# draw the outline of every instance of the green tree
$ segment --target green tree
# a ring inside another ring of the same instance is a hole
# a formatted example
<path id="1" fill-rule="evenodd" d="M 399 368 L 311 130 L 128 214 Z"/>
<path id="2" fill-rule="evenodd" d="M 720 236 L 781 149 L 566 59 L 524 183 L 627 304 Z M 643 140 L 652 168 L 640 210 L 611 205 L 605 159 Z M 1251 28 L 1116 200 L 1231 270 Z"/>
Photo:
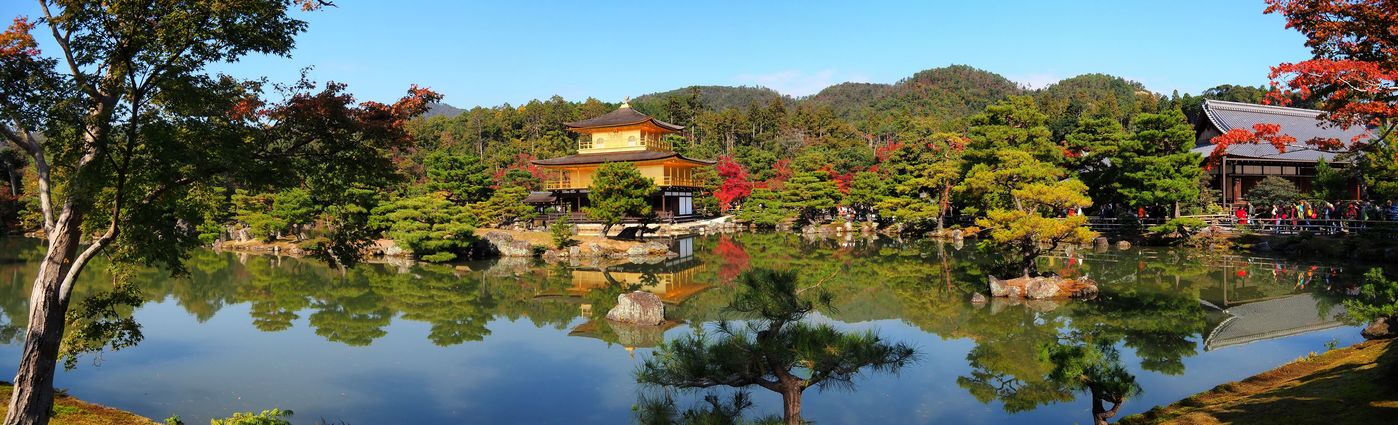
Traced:
<path id="1" fill-rule="evenodd" d="M 891 194 L 878 202 L 878 207 L 882 214 L 918 230 L 924 229 L 934 222 L 939 230 L 943 227 L 945 215 L 950 205 L 953 185 L 961 178 L 963 150 L 966 140 L 958 135 L 947 133 L 938 133 L 931 141 L 902 145 L 889 152 L 887 159 L 881 163 L 881 171 L 888 174 Z"/>
<path id="2" fill-rule="evenodd" d="M 273 199 L 271 211 L 271 215 L 284 222 L 294 236 L 299 240 L 305 239 L 304 228 L 315 221 L 320 209 L 306 190 L 299 188 L 292 188 L 276 193 Z"/>
<path id="3" fill-rule="evenodd" d="M 884 181 L 884 177 L 877 173 L 865 171 L 855 174 L 851 180 L 848 193 L 843 197 L 843 204 L 855 210 L 861 215 L 867 214 L 872 211 L 877 204 L 888 196 L 888 189 Z"/>
<path id="4" fill-rule="evenodd" d="M 252 236 L 266 241 L 270 241 L 280 236 L 281 232 L 287 227 L 287 223 L 273 215 L 271 211 L 275 196 L 266 193 L 254 194 L 249 194 L 245 191 L 239 190 L 233 195 L 232 200 L 234 207 L 234 217 L 240 222 L 247 226 L 248 232 Z"/>
<path id="5" fill-rule="evenodd" d="M 1202 175 L 1202 156 L 1191 151 L 1195 142 L 1194 132 L 1182 112 L 1177 109 L 1172 109 L 1160 114 L 1139 114 L 1133 119 L 1133 136 L 1124 141 L 1117 156 L 1113 159 L 1122 169 L 1119 187 L 1125 201 L 1132 206 L 1163 205 L 1173 206 L 1173 216 L 1179 216 L 1180 204 L 1197 199 L 1200 194 L 1197 182 Z"/>
<path id="6" fill-rule="evenodd" d="M 341 204 L 347 188 L 380 186 L 392 178 L 392 150 L 409 142 L 403 124 L 440 96 L 417 88 L 396 104 L 357 104 L 339 83 L 319 87 L 306 81 L 285 87 L 278 103 L 261 100 L 263 83 L 213 75 L 210 70 L 250 54 L 288 55 L 306 23 L 290 16 L 290 8 L 317 9 L 322 3 L 311 0 L 238 0 L 230 2 L 155 2 L 129 7 L 96 1 L 38 2 L 57 51 L 40 56 L 26 20 L 21 19 L 1 36 L 0 65 L 6 86 L 0 99 L 4 138 L 28 154 L 38 175 L 37 191 L 48 252 L 42 266 L 35 278 L 29 325 L 6 424 L 48 423 L 53 393 L 53 377 L 74 282 L 92 258 L 107 250 L 119 264 L 157 264 L 179 273 L 189 248 L 199 245 L 197 234 L 181 230 L 201 223 L 206 208 L 189 195 L 197 186 L 240 187 L 249 182 L 285 187 L 302 183 L 323 204 Z M 336 247 L 355 244 L 340 232 L 329 242 Z"/>
<path id="7" fill-rule="evenodd" d="M 446 262 L 468 254 L 476 239 L 474 232 L 475 220 L 467 209 L 450 201 L 444 193 L 437 192 L 421 195 L 401 198 L 382 204 L 374 209 L 370 225 L 385 230 L 385 234 L 397 243 L 401 244 L 421 260 L 432 262 Z"/>
<path id="8" fill-rule="evenodd" d="M 1091 396 L 1091 407 L 1095 425 L 1107 425 L 1109 419 L 1114 417 L 1127 399 L 1138 396 L 1142 391 L 1134 376 L 1126 370 L 1115 347 L 1109 344 L 1076 343 L 1078 344 L 1056 344 L 1048 347 L 1046 351 L 1054 366 L 1049 375 L 1050 380 L 1068 389 L 1086 392 Z M 1109 408 L 1103 403 L 1111 403 Z"/>
<path id="9" fill-rule="evenodd" d="M 584 208 L 584 212 L 591 218 L 602 221 L 603 225 L 602 234 L 606 236 L 612 226 L 619 224 L 625 217 L 646 217 L 652 215 L 653 211 L 648 197 L 655 193 L 657 189 L 652 179 L 644 176 L 633 163 L 607 163 L 598 168 L 594 176 L 587 196 L 590 206 Z"/>
<path id="10" fill-rule="evenodd" d="M 512 187 L 518 187 L 527 191 L 531 191 L 538 190 L 541 186 L 541 181 L 527 170 L 515 168 L 509 170 L 502 174 L 499 180 L 499 187 L 503 188 Z"/>
<path id="11" fill-rule="evenodd" d="M 1394 320 L 1398 315 L 1398 281 L 1388 279 L 1381 268 L 1372 268 L 1365 274 L 1358 297 L 1345 300 L 1346 314 L 1347 320 L 1354 324 L 1362 324 L 1383 320 L 1392 328 L 1395 324 Z"/>
<path id="12" fill-rule="evenodd" d="M 822 388 L 834 385 L 851 386 L 853 378 L 866 368 L 883 372 L 895 372 L 913 361 L 914 349 L 902 343 L 891 344 L 871 332 L 853 334 L 841 332 L 826 324 L 809 324 L 802 320 L 819 305 L 829 305 L 830 297 L 823 293 L 811 299 L 802 297 L 796 272 L 753 268 L 738 277 L 740 289 L 728 308 L 754 318 L 741 328 L 728 322 L 720 322 L 715 339 L 702 332 L 667 342 L 642 363 L 636 374 L 637 381 L 644 384 L 691 389 L 724 386 L 742 388 L 755 385 L 781 394 L 784 406 L 783 416 L 787 424 L 801 424 L 801 397 L 806 388 Z"/>
<path id="13" fill-rule="evenodd" d="M 1008 99 L 987 107 L 985 111 L 970 118 L 971 126 L 966 136 L 969 140 L 965 154 L 966 164 L 969 168 L 979 164 L 994 164 L 998 162 L 1000 151 L 1006 149 L 1018 149 L 1029 153 L 1039 161 L 1056 166 L 1064 163 L 1064 149 L 1053 141 L 1052 133 L 1045 124 L 1047 117 L 1039 110 L 1033 98 L 1022 96 L 1013 96 Z"/>
<path id="14" fill-rule="evenodd" d="M 574 226 L 566 213 L 548 225 L 552 241 L 556 249 L 564 249 L 576 244 L 577 242 L 574 238 Z"/>
<path id="15" fill-rule="evenodd" d="M 1075 171 L 1089 188 L 1089 195 L 1099 203 L 1123 201 L 1120 191 L 1122 175 L 1128 168 L 1123 166 L 1120 160 L 1122 145 L 1129 137 L 1118 119 L 1107 117 L 1100 118 L 1085 118 L 1077 121 L 1077 127 L 1064 138 L 1070 154 L 1067 160 L 1069 170 Z"/>
<path id="16" fill-rule="evenodd" d="M 1060 212 L 1088 206 L 1092 203 L 1085 193 L 1087 187 L 1075 179 L 1047 183 L 1030 183 L 1012 191 L 1015 208 L 989 210 L 984 218 L 977 219 L 977 224 L 989 231 L 990 238 L 981 244 L 1009 253 L 1015 257 L 1025 276 L 1037 275 L 1037 258 L 1045 252 L 1049 252 L 1064 244 L 1087 244 L 1098 235 L 1087 228 L 1085 215 L 1075 215 L 1058 219 Z"/>
<path id="17" fill-rule="evenodd" d="M 735 215 L 738 220 L 749 223 L 757 227 L 772 228 L 785 221 L 795 217 L 796 211 L 785 207 L 781 193 L 767 188 L 758 188 L 753 190 L 747 199 Z"/>
<path id="18" fill-rule="evenodd" d="M 517 186 L 503 186 L 491 194 L 489 198 L 484 201 L 473 204 L 469 208 L 482 225 L 504 226 L 513 223 L 532 220 L 537 216 L 537 211 L 534 207 L 524 203 L 523 200 L 529 195 L 525 188 Z"/>
<path id="19" fill-rule="evenodd" d="M 484 201 L 491 196 L 491 180 L 485 170 L 485 166 L 479 158 L 466 154 L 460 154 L 438 151 L 430 154 L 423 160 L 427 180 L 424 187 L 429 191 L 446 193 L 448 199 L 459 205 L 464 205 Z"/>
<path id="20" fill-rule="evenodd" d="M 839 189 L 828 173 L 821 171 L 807 171 L 796 175 L 786 182 L 781 194 L 783 207 L 794 209 L 798 218 L 807 223 L 813 222 L 837 206 L 842 197 Z"/>
<path id="21" fill-rule="evenodd" d="M 1071 211 L 1091 205 L 1091 199 L 1086 195 L 1087 187 L 1078 179 L 1061 180 L 1067 173 L 1062 169 L 1040 161 L 1028 152 L 1007 147 L 995 163 L 973 166 L 959 189 L 972 194 L 979 194 L 982 204 L 989 206 L 984 216 L 976 220 L 976 224 L 989 231 L 989 238 L 982 241 L 982 246 L 1002 251 L 1016 260 L 1015 265 L 1027 276 L 1037 275 L 1037 257 L 1066 243 L 1087 243 L 1096 235 L 1086 228 L 1086 216 L 1080 214 L 1059 218 Z"/>
<path id="22" fill-rule="evenodd" d="M 1273 176 L 1268 176 L 1263 179 L 1248 193 L 1248 197 L 1251 202 L 1258 205 L 1284 205 L 1294 203 L 1301 198 L 1301 194 L 1294 183 L 1284 178 Z"/>
<path id="23" fill-rule="evenodd" d="M 1337 200 L 1342 199 L 1346 196 L 1345 191 L 1345 187 L 1349 180 L 1348 176 L 1342 171 L 1334 168 L 1322 158 L 1317 161 L 1315 168 L 1315 175 L 1312 186 L 1311 198 L 1322 200 Z"/>

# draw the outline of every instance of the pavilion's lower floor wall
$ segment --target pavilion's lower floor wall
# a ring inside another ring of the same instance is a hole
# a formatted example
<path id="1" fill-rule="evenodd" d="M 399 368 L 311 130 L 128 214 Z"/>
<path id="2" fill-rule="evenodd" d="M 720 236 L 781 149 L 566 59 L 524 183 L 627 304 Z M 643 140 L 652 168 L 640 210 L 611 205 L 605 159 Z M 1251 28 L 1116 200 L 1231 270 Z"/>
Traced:
<path id="1" fill-rule="evenodd" d="M 664 187 L 646 199 L 659 220 L 680 220 L 698 218 L 698 212 L 695 208 L 695 199 L 708 193 L 698 188 L 683 187 Z M 555 199 L 553 203 L 535 205 L 541 213 L 541 219 L 546 222 L 553 219 L 562 214 L 569 214 L 572 221 L 585 223 L 592 221 L 583 214 L 583 209 L 591 206 L 588 197 L 588 190 L 584 189 L 553 190 Z"/>

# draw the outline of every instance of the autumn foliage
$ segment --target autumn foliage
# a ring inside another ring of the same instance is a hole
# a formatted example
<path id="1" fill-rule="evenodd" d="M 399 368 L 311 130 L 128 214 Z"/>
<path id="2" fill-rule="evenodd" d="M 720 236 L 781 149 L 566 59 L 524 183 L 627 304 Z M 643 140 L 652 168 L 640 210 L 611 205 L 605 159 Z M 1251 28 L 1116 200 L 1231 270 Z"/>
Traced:
<path id="1" fill-rule="evenodd" d="M 1282 14 L 1287 20 L 1287 27 L 1298 30 L 1307 38 L 1306 45 L 1312 50 L 1313 58 L 1305 61 L 1279 64 L 1271 69 L 1270 78 L 1273 89 L 1268 99 L 1283 105 L 1294 95 L 1301 99 L 1313 99 L 1327 112 L 1325 118 L 1345 128 L 1355 125 L 1378 126 L 1398 116 L 1398 26 L 1398 0 L 1267 0 L 1266 13 Z"/>
<path id="2" fill-rule="evenodd" d="M 30 22 L 25 17 L 17 17 L 13 22 L 4 32 L 0 32 L 0 60 L 9 60 L 14 57 L 20 56 L 37 57 L 40 52 L 34 39 L 30 33 L 35 24 Z"/>
<path id="3" fill-rule="evenodd" d="M 749 180 L 747 170 L 730 156 L 725 156 L 720 158 L 716 166 L 717 173 L 722 182 L 714 194 L 718 201 L 721 211 L 728 211 L 736 204 L 749 196 L 753 188 L 753 184 Z"/>
<path id="4" fill-rule="evenodd" d="M 1238 128 L 1231 129 L 1226 133 L 1213 137 L 1210 141 L 1215 145 L 1208 158 L 1208 164 L 1211 168 L 1225 155 L 1229 146 L 1241 144 L 1254 144 L 1264 142 L 1269 143 L 1280 152 L 1286 152 L 1288 147 L 1296 142 L 1295 138 L 1280 132 L 1280 126 L 1276 124 L 1260 123 L 1254 125 L 1252 131 Z"/>

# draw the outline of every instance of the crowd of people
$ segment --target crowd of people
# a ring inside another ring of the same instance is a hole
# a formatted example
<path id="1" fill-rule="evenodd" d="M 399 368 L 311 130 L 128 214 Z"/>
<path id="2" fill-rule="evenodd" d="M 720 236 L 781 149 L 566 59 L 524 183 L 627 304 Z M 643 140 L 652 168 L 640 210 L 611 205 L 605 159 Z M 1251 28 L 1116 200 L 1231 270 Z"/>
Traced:
<path id="1" fill-rule="evenodd" d="M 1235 224 L 1255 226 L 1261 230 L 1268 230 L 1278 233 L 1291 233 L 1303 231 L 1310 231 L 1320 233 L 1334 233 L 1345 232 L 1357 227 L 1363 227 L 1369 222 L 1383 221 L 1398 222 L 1398 204 L 1391 200 L 1382 204 L 1372 201 L 1342 201 L 1336 204 L 1326 201 L 1311 202 L 1306 200 L 1301 200 L 1293 203 L 1283 203 L 1258 206 L 1249 202 L 1234 207 L 1232 214 Z"/>

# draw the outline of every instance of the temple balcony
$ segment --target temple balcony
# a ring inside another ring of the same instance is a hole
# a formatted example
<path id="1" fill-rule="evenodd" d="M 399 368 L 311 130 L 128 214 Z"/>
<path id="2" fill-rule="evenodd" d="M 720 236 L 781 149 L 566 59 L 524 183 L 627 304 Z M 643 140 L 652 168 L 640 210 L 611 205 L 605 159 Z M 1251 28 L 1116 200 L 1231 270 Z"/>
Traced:
<path id="1" fill-rule="evenodd" d="M 549 190 L 581 189 L 586 189 L 588 186 L 566 180 L 548 180 L 543 182 L 544 189 Z"/>

